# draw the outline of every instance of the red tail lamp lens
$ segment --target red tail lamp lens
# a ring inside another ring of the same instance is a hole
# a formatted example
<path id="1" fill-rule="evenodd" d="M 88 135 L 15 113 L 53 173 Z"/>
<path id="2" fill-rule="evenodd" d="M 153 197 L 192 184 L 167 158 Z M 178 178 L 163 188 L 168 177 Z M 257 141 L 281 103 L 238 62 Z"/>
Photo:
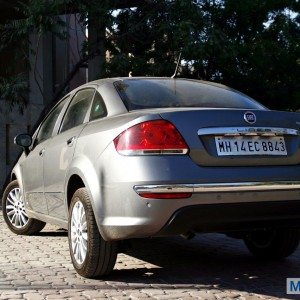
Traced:
<path id="1" fill-rule="evenodd" d="M 155 120 L 153 121 L 148 121 L 141 123 L 129 128 L 119 135 L 114 141 L 116 149 L 120 154 L 127 155 L 147 155 L 170 154 L 186 154 L 189 149 L 185 141 L 179 132 L 173 124 L 165 120 Z"/>

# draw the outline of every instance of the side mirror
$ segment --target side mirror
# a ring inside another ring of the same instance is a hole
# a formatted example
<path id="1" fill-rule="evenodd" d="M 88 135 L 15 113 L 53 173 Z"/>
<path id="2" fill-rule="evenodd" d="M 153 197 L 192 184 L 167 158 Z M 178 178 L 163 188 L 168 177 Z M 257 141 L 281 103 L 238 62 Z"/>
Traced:
<path id="1" fill-rule="evenodd" d="M 25 152 L 26 156 L 29 152 L 29 147 L 31 146 L 32 142 L 32 137 L 28 134 L 20 134 L 15 137 L 14 142 L 15 144 L 23 148 Z"/>

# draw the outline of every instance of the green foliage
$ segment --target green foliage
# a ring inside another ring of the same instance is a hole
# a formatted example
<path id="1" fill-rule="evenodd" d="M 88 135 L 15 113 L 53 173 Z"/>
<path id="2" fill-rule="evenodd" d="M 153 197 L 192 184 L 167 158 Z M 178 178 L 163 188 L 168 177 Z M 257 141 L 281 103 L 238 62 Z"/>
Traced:
<path id="1" fill-rule="evenodd" d="M 109 42 L 110 49 L 114 55 L 111 61 L 106 65 L 106 71 L 109 76 L 126 75 L 132 70 L 133 75 L 170 76 L 174 71 L 178 52 L 182 49 L 183 65 L 180 76 L 211 80 L 227 84 L 248 94 L 271 108 L 278 109 L 290 109 L 295 110 L 300 108 L 300 99 L 299 95 L 300 87 L 300 52 L 299 1 L 293 0 L 272 1 L 252 0 L 237 1 L 233 0 L 201 0 L 195 1 L 179 0 L 177 1 L 155 1 L 152 6 L 145 8 L 122 10 L 115 19 L 115 26 L 111 28 L 113 39 Z"/>
<path id="2" fill-rule="evenodd" d="M 19 75 L 8 77 L 0 77 L 0 99 L 5 99 L 8 106 L 11 110 L 13 107 L 17 107 L 20 111 L 23 114 L 23 110 L 26 105 L 27 101 L 27 94 L 29 90 L 28 85 L 28 81 L 25 74 L 17 74 Z"/>
<path id="3" fill-rule="evenodd" d="M 28 40 L 28 35 L 31 31 L 41 35 L 50 32 L 51 32 L 62 39 L 66 39 L 66 30 L 65 23 L 59 18 L 57 16 L 60 12 L 62 7 L 66 6 L 72 1 L 64 0 L 41 1 L 37 0 L 31 0 L 27 1 L 20 1 L 18 6 L 16 7 L 16 11 L 22 15 L 22 18 L 5 23 L 0 25 L 1 41 L 1 47 L 10 47 L 12 43 Z"/>
<path id="4" fill-rule="evenodd" d="M 18 8 L 25 18 L 0 26 L 0 52 L 14 44 L 22 50 L 26 47 L 28 33 L 34 31 L 42 35 L 50 31 L 63 40 L 67 35 L 66 25 L 57 16 L 64 10 L 70 13 L 79 13 L 79 19 L 83 25 L 90 27 L 89 17 L 93 16 L 105 22 L 107 30 L 104 48 L 110 51 L 110 59 L 105 63 L 104 76 L 127 76 L 130 71 L 135 76 L 145 75 L 152 76 L 171 76 L 174 72 L 179 53 L 182 51 L 182 65 L 179 76 L 217 81 L 229 85 L 248 94 L 271 108 L 278 109 L 300 109 L 300 5 L 299 0 L 246 0 L 242 1 L 230 0 L 154 0 L 150 4 L 135 8 L 115 10 L 113 5 L 116 1 L 53 0 L 49 1 L 30 0 L 25 2 Z M 81 53 L 84 61 L 96 54 L 92 52 L 93 46 L 89 40 L 82 45 Z M 23 51 L 15 51 L 22 56 Z"/>

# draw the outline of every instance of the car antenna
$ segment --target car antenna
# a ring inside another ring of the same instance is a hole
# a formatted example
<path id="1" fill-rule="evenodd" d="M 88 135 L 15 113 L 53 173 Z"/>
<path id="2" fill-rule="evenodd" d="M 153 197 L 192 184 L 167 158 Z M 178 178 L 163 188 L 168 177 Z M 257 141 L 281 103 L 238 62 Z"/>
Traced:
<path id="1" fill-rule="evenodd" d="M 178 72 L 180 61 L 181 63 L 181 59 L 182 51 L 180 51 L 176 67 L 174 74 L 170 77 L 172 78 L 176 78 Z"/>

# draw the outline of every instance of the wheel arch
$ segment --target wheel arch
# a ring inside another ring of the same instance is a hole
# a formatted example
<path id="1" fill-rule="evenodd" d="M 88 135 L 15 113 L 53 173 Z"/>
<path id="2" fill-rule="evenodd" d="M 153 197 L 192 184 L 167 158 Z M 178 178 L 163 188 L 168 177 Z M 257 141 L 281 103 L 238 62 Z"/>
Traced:
<path id="1" fill-rule="evenodd" d="M 9 179 L 9 181 L 8 183 L 13 181 L 16 180 L 17 180 L 20 187 L 24 194 L 25 193 L 27 192 L 25 191 L 24 190 L 24 189 L 22 177 L 22 172 L 21 168 L 19 164 L 17 164 L 13 169 L 11 172 Z M 25 205 L 26 207 L 26 202 Z"/>
<path id="2" fill-rule="evenodd" d="M 15 173 L 13 171 L 11 174 L 10 180 L 11 182 L 18 179 L 17 178 L 17 177 Z"/>
<path id="3" fill-rule="evenodd" d="M 67 182 L 66 197 L 68 210 L 70 206 L 71 200 L 75 192 L 80 188 L 86 187 L 85 186 L 85 184 L 81 177 L 77 174 L 73 174 L 69 179 L 68 184 Z"/>
<path id="4" fill-rule="evenodd" d="M 90 197 L 93 210 L 97 224 L 101 234 L 101 220 L 102 202 L 100 188 L 100 182 L 95 168 L 93 164 L 86 158 L 80 158 L 73 160 L 72 165 L 69 170 L 66 178 L 65 191 L 66 206 L 67 214 L 69 214 L 69 206 L 73 195 L 76 190 L 83 187 L 86 188 L 88 193 Z"/>

